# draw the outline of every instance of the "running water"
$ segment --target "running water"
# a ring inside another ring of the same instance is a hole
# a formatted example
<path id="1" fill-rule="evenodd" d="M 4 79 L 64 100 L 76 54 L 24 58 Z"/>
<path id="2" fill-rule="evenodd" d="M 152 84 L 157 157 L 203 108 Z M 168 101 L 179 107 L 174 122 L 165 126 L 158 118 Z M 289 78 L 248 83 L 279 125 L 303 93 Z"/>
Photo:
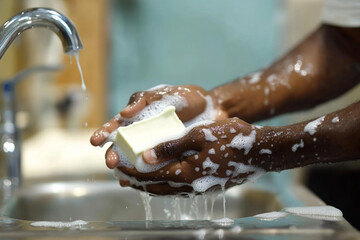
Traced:
<path id="1" fill-rule="evenodd" d="M 225 221 L 230 222 L 233 220 L 226 218 L 225 201 L 225 190 L 221 191 L 213 192 L 208 192 L 197 195 L 193 193 L 189 193 L 187 197 L 180 196 L 164 197 L 159 196 L 155 197 L 150 196 L 150 194 L 146 192 L 140 192 L 140 196 L 144 207 L 146 220 L 207 220 L 222 219 L 220 220 L 214 220 L 222 222 Z M 219 208 L 224 207 L 222 214 L 221 210 L 214 213 L 214 210 L 215 200 Z"/>
<path id="2" fill-rule="evenodd" d="M 182 214 L 182 210 L 180 205 L 180 201 L 179 197 L 174 197 L 172 198 L 171 199 L 172 215 L 172 220 L 176 220 L 181 219 Z"/>
<path id="3" fill-rule="evenodd" d="M 204 219 L 208 219 L 207 220 L 210 218 L 208 210 L 208 201 L 207 194 L 205 193 L 203 193 L 202 196 L 204 200 Z"/>
<path id="4" fill-rule="evenodd" d="M 226 217 L 226 200 L 225 191 L 226 191 L 224 186 L 222 186 L 222 193 L 223 207 L 223 216 L 225 220 Z"/>
<path id="5" fill-rule="evenodd" d="M 214 216 L 214 207 L 215 201 L 218 195 L 220 194 L 222 199 L 225 197 L 225 192 L 206 192 L 201 194 L 202 198 L 204 202 L 204 210 L 203 219 L 207 220 L 211 220 Z"/>
<path id="6" fill-rule="evenodd" d="M 212 193 L 210 197 L 211 199 L 211 205 L 210 216 L 213 216 L 214 214 L 214 206 L 217 194 Z"/>
<path id="7" fill-rule="evenodd" d="M 86 88 L 87 90 L 85 83 L 82 70 L 80 63 L 79 56 L 79 51 L 72 51 L 66 54 L 70 57 L 70 64 L 72 64 L 72 58 L 74 55 L 77 65 L 80 75 L 81 79 L 81 88 L 83 92 L 86 92 Z M 87 101 L 87 97 L 85 97 L 86 99 Z"/>
<path id="8" fill-rule="evenodd" d="M 81 88 L 84 94 L 84 98 L 83 96 L 84 101 L 88 101 L 88 97 L 86 93 L 87 88 L 86 87 L 83 75 L 82 69 L 80 64 L 79 55 L 79 51 L 75 51 L 68 53 L 68 54 L 70 58 L 70 64 L 72 64 L 72 58 L 74 55 L 77 65 L 80 74 L 81 80 Z M 86 121 L 84 125 L 86 126 L 84 127 L 88 127 L 88 122 Z"/>
<path id="9" fill-rule="evenodd" d="M 81 78 L 81 88 L 84 93 L 86 90 L 86 86 L 84 80 L 83 73 L 80 65 L 79 56 L 79 52 L 74 52 L 73 54 L 76 60 L 78 69 L 79 69 L 80 74 Z"/>
<path id="10" fill-rule="evenodd" d="M 149 193 L 145 192 L 140 192 L 140 196 L 142 200 L 144 206 L 145 212 L 145 218 L 146 220 L 150 220 L 154 219 L 152 217 L 152 209 L 150 203 L 151 199 L 151 195 L 150 197 Z"/>

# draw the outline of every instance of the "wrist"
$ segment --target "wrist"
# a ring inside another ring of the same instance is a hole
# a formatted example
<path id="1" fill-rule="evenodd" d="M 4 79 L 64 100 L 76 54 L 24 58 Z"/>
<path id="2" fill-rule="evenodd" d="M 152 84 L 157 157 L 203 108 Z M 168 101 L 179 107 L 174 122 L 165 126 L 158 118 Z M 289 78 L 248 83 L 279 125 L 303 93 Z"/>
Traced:
<path id="1" fill-rule="evenodd" d="M 260 87 L 253 86 L 253 89 L 246 81 L 247 77 L 245 77 L 234 81 L 225 85 L 220 86 L 213 89 L 209 92 L 213 99 L 216 104 L 230 117 L 237 117 L 247 122 L 253 122 L 257 120 L 260 116 L 260 112 L 263 107 L 265 101 L 264 96 L 261 92 Z"/>
<path id="2" fill-rule="evenodd" d="M 256 122 L 273 116 L 280 113 L 284 112 L 284 104 L 290 99 L 291 95 L 288 87 L 285 83 L 279 84 L 273 81 L 279 81 L 279 79 L 274 79 L 273 69 L 269 69 L 261 73 L 256 73 L 237 80 L 228 84 L 220 86 L 211 90 L 209 93 L 213 98 L 230 117 L 237 117 L 249 122 Z M 258 81 L 254 83 L 253 79 L 255 74 L 258 78 Z"/>
<path id="3" fill-rule="evenodd" d="M 265 127 L 261 129 L 254 154 L 255 154 L 255 163 L 267 171 L 280 171 L 309 165 L 319 163 L 326 163 L 350 160 L 355 159 L 350 153 L 356 153 L 356 140 L 355 144 L 351 144 L 351 137 L 345 135 L 342 131 L 353 133 L 351 130 L 345 130 L 350 124 L 341 125 L 332 119 L 337 119 L 337 115 L 333 113 L 313 120 L 307 121 L 292 125 L 281 127 Z M 349 148 L 349 146 L 354 149 L 345 151 L 339 151 L 339 149 Z M 352 139 L 360 139 L 353 136 Z M 356 126 L 353 122 L 352 126 Z"/>
<path id="4" fill-rule="evenodd" d="M 264 127 L 259 130 L 257 136 L 256 143 L 254 147 L 253 155 L 254 159 L 253 164 L 269 172 L 276 171 L 276 172 L 301 166 L 310 159 L 314 159 L 309 156 L 310 152 L 308 147 L 310 139 L 305 136 L 302 125 L 289 125 L 291 126 L 277 127 Z"/>
<path id="5" fill-rule="evenodd" d="M 284 154 L 286 153 L 281 153 L 281 149 L 284 145 L 284 138 L 280 136 L 284 136 L 284 132 L 281 128 L 275 127 L 263 127 L 256 130 L 257 134 L 256 135 L 256 140 L 250 153 L 252 157 L 252 161 L 251 164 L 255 166 L 263 169 L 267 172 L 272 171 L 280 171 L 284 169 L 283 164 Z"/>

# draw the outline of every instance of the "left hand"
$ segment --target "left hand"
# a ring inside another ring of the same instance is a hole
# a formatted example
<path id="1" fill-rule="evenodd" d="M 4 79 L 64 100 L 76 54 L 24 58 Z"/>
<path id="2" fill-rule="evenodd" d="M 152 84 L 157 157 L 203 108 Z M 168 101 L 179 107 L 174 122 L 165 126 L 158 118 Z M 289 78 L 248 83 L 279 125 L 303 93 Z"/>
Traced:
<path id="1" fill-rule="evenodd" d="M 120 165 L 116 168 L 121 172 L 120 181 L 120 185 L 125 186 L 130 186 L 137 189 L 146 191 L 156 195 L 162 195 L 177 194 L 193 192 L 198 193 L 221 188 L 227 188 L 231 186 L 245 182 L 249 176 L 257 173 L 258 168 L 250 165 L 249 162 L 253 154 L 259 154 L 255 144 L 259 134 L 255 133 L 260 130 L 241 120 L 237 119 L 227 119 L 216 121 L 209 125 L 199 126 L 194 128 L 186 135 L 179 139 L 159 144 L 159 145 L 143 153 L 143 158 L 146 163 L 152 165 L 156 165 L 174 159 L 176 161 L 171 161 L 164 167 L 154 172 L 146 173 L 139 172 L 134 168 L 128 168 Z M 235 137 L 241 135 L 248 138 L 248 143 L 253 145 L 243 148 L 240 140 L 238 148 L 233 145 L 233 141 Z M 207 177 L 216 181 L 211 183 L 194 184 L 196 180 L 201 181 Z M 184 155 L 188 151 L 196 151 L 197 154 L 188 156 Z"/>

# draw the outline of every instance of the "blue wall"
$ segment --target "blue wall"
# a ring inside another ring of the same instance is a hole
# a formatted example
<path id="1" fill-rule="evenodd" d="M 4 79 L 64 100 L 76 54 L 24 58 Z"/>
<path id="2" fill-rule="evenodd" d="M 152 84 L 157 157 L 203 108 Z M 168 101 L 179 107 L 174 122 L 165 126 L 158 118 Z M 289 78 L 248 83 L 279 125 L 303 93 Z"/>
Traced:
<path id="1" fill-rule="evenodd" d="M 121 110 L 127 103 L 131 93 L 163 83 L 175 85 L 182 84 L 197 84 L 209 89 L 267 65 L 276 57 L 281 43 L 281 32 L 278 22 L 281 5 L 280 0 L 147 0 L 124 0 L 111 2 L 111 43 L 110 50 L 109 117 Z"/>

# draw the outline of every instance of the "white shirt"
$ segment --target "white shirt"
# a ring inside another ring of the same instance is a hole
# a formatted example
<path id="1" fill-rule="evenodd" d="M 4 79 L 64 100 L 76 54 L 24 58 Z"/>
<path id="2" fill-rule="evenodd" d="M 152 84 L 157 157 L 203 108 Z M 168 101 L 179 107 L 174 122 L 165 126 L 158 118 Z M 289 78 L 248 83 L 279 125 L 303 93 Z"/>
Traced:
<path id="1" fill-rule="evenodd" d="M 327 24 L 332 25 L 343 27 L 360 27 L 360 0 L 325 0 L 325 3 L 323 11 L 323 22 Z"/>

